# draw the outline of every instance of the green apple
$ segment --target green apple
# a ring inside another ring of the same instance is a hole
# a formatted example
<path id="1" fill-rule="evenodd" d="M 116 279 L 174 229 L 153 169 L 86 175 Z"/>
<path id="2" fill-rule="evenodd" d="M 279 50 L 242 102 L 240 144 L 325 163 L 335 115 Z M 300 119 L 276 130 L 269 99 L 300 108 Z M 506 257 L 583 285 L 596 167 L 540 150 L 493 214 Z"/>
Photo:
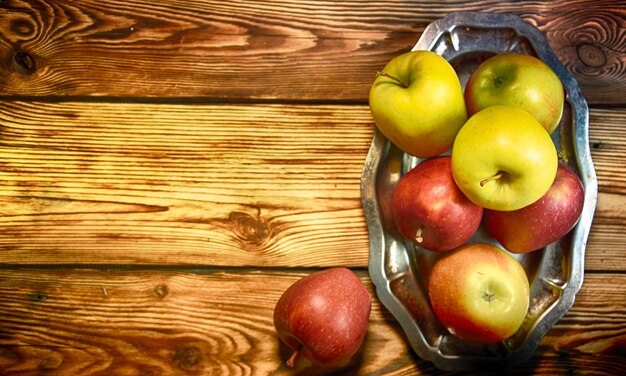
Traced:
<path id="1" fill-rule="evenodd" d="M 564 103 L 564 90 L 561 81 L 551 68 L 541 60 L 533 56 L 517 53 L 505 53 L 503 54 L 495 55 L 482 62 L 472 74 L 465 88 L 466 105 L 470 116 L 485 108 L 494 105 L 506 105 L 518 107 L 525 110 L 535 117 L 550 134 L 557 128 L 562 116 Z"/>
<path id="2" fill-rule="evenodd" d="M 558 163 L 557 150 L 549 135 L 536 119 L 525 111 L 515 107 L 503 106 L 491 106 L 477 113 L 470 118 L 458 133 L 451 152 L 453 177 L 460 189 L 470 200 L 486 209 L 510 211 L 525 207 L 540 199 L 548 190 L 555 179 Z"/>
<path id="3" fill-rule="evenodd" d="M 392 59 L 378 75 L 371 87 L 369 95 L 369 103 L 372 116 L 379 130 L 394 144 L 404 152 L 417 157 L 427 158 L 443 153 L 450 149 L 457 133 L 467 119 L 467 113 L 461 84 L 455 70 L 442 56 L 430 51 L 418 50 L 399 55 Z"/>
<path id="4" fill-rule="evenodd" d="M 432 308 L 439 321 L 454 335 L 468 342 L 493 343 L 501 341 L 511 336 L 520 328 L 527 314 L 530 297 L 528 279 L 523 268 L 519 262 L 504 250 L 487 243 L 475 243 L 462 246 L 446 254 L 436 262 L 431 271 L 428 283 L 428 292 Z"/>

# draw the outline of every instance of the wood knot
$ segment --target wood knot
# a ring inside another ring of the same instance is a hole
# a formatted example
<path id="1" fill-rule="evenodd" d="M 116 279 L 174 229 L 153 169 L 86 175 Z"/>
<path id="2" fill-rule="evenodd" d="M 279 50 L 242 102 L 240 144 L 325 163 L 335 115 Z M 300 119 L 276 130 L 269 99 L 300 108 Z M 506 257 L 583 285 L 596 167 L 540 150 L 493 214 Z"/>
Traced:
<path id="1" fill-rule="evenodd" d="M 177 348 L 173 357 L 172 361 L 178 365 L 178 367 L 184 370 L 190 369 L 200 363 L 201 359 L 201 352 L 197 347 L 193 347 Z"/>
<path id="2" fill-rule="evenodd" d="M 160 299 L 161 299 L 165 298 L 168 294 L 169 292 L 167 286 L 163 284 L 159 284 L 161 285 L 156 286 L 154 290 L 153 290 L 155 295 Z"/>
<path id="3" fill-rule="evenodd" d="M 10 27 L 11 31 L 16 34 L 23 37 L 27 37 L 34 33 L 35 28 L 32 23 L 27 20 L 23 19 L 18 19 L 11 22 Z"/>
<path id="4" fill-rule="evenodd" d="M 32 302 L 40 302 L 44 301 L 49 298 L 44 294 L 39 292 L 34 293 L 30 294 L 28 299 Z"/>
<path id="5" fill-rule="evenodd" d="M 597 68 L 604 66 L 606 62 L 606 57 L 604 53 L 601 48 L 595 45 L 589 44 L 582 44 L 577 47 L 577 53 L 579 57 L 583 64 L 590 67 Z"/>
<path id="6" fill-rule="evenodd" d="M 12 63 L 14 70 L 22 76 L 26 76 L 30 75 L 36 71 L 36 65 L 35 60 L 28 52 L 20 51 L 13 54 Z"/>
<path id="7" fill-rule="evenodd" d="M 63 361 L 63 357 L 58 353 L 49 353 L 40 360 L 39 367 L 42 370 L 48 371 L 58 369 L 62 365 Z"/>
<path id="8" fill-rule="evenodd" d="M 270 232 L 266 222 L 260 218 L 260 209 L 259 211 L 259 215 L 255 217 L 247 213 L 234 211 L 229 214 L 229 220 L 233 226 L 233 230 L 237 237 L 246 243 L 254 245 L 262 245 L 268 238 Z"/>

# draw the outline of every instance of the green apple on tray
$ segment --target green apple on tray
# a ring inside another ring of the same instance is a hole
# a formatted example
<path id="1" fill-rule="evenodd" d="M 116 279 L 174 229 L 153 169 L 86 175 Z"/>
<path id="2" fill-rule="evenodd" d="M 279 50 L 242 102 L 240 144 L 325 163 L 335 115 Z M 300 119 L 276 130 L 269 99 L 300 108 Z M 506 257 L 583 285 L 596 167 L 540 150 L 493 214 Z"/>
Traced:
<path id="1" fill-rule="evenodd" d="M 462 88 L 456 73 L 450 64 L 442 56 L 430 51 L 416 51 L 400 55 L 390 61 L 378 75 L 372 86 L 369 97 L 369 102 L 373 118 L 385 136 L 398 147 L 409 154 L 419 157 L 433 157 L 450 149 L 457 133 L 467 119 L 467 112 Z"/>
<path id="2" fill-rule="evenodd" d="M 370 109 L 377 128 L 400 150 L 422 161 L 399 179 L 391 194 L 390 209 L 394 224 L 400 234 L 427 251 L 443 253 L 426 276 L 428 294 L 434 314 L 450 333 L 468 342 L 491 343 L 506 340 L 519 329 L 529 308 L 529 283 L 523 267 L 511 254 L 535 252 L 560 239 L 572 229 L 580 217 L 583 205 L 583 186 L 577 175 L 561 162 L 551 136 L 560 123 L 564 106 L 564 90 L 560 80 L 547 64 L 533 56 L 517 53 L 497 54 L 484 60 L 472 73 L 464 89 L 452 66 L 442 57 L 431 51 L 416 50 L 396 56 L 377 74 L 369 93 Z M 486 230 L 501 246 L 470 240 L 484 219 Z"/>

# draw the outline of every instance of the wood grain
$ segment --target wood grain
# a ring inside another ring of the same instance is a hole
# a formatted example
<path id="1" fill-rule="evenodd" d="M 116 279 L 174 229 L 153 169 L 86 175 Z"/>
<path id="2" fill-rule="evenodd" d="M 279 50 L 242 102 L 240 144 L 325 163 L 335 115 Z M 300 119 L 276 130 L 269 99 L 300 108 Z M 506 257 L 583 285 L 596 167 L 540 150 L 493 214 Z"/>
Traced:
<path id="1" fill-rule="evenodd" d="M 626 4 L 621 0 L 457 1 L 365 2 L 357 0 L 327 1 L 104 0 L 100 1 L 0 0 L 0 376 L 210 375 L 317 375 L 329 373 L 300 361 L 294 371 L 283 365 L 291 352 L 277 339 L 272 320 L 273 306 L 284 290 L 298 279 L 323 267 L 350 266 L 375 296 L 368 274 L 369 240 L 360 197 L 361 170 L 374 132 L 366 97 L 375 73 L 391 58 L 411 48 L 429 23 L 455 11 L 511 12 L 539 28 L 567 69 L 575 75 L 590 106 L 590 146 L 599 184 L 598 203 L 586 249 L 584 283 L 571 310 L 548 333 L 531 359 L 505 372 L 511 375 L 622 374 L 626 363 L 626 276 L 626 247 L 623 234 L 626 223 Z M 375 297 L 366 342 L 348 367 L 332 374 L 369 375 L 447 374 L 414 355 L 398 322 Z M 502 373 L 478 371 L 475 375 Z"/>
<path id="2" fill-rule="evenodd" d="M 586 5 L 564 4 L 553 8 L 544 16 L 540 16 L 536 20 L 538 27 L 543 30 L 560 60 L 577 79 L 582 88 L 583 93 L 590 103 L 625 103 L 617 97 L 623 98 L 620 86 L 624 86 L 624 73 L 626 69 L 626 5 L 622 2 L 615 1 L 606 3 L 590 10 Z"/>
<path id="3" fill-rule="evenodd" d="M 273 306 L 284 289 L 304 274 L 292 273 L 245 271 L 234 273 L 217 270 L 208 274 L 148 271 L 140 272 L 108 271 L 45 271 L 3 272 L 0 278 L 0 372 L 5 375 L 44 370 L 60 375 L 103 374 L 203 375 L 212 374 L 287 374 L 284 363 L 290 351 L 281 345 L 274 331 L 272 319 Z M 368 344 L 361 355 L 368 361 L 354 366 L 365 374 L 388 368 L 392 370 L 416 369 L 408 350 L 397 327 L 388 327 L 390 318 L 375 301 L 368 334 Z M 390 353 L 380 354 L 379 348 L 386 348 Z M 302 369 L 307 363 L 301 362 L 296 365 Z M 48 279 L 56 281 L 49 285 Z"/>
<path id="4" fill-rule="evenodd" d="M 155 271 L 40 270 L 20 269 L 11 271 L 0 270 L 0 372 L 4 375 L 31 375 L 49 373 L 57 375 L 127 375 L 288 374 L 284 363 L 290 352 L 276 337 L 272 320 L 273 306 L 285 288 L 310 272 L 230 271 L 216 270 L 206 273 Z M 620 352 L 626 344 L 626 295 L 624 290 L 609 287 L 626 283 L 625 275 L 589 275 L 572 309 L 545 337 L 535 355 L 528 361 L 510 370 L 513 374 L 524 374 L 536 368 L 564 373 L 584 368 L 592 372 L 620 373 Z M 421 360 L 412 353 L 398 324 L 377 299 L 373 299 L 373 308 L 364 348 L 344 372 L 357 375 L 430 373 L 435 370 L 430 363 Z M 373 295 L 372 286 L 365 272 L 356 271 Z M 320 370 L 309 368 L 303 374 L 321 374 Z M 307 362 L 299 362 L 296 367 L 304 371 Z"/>
<path id="5" fill-rule="evenodd" d="M 626 112 L 622 109 L 590 110 L 590 125 L 589 134 L 592 157 L 598 180 L 600 194 L 587 248 L 586 263 L 591 270 L 619 270 L 626 261 L 626 252 L 624 252 L 624 228 L 626 228 L 626 216 L 624 210 L 626 206 L 626 165 L 623 161 L 621 156 L 626 155 L 626 130 L 623 126 L 626 121 Z"/>
<path id="6" fill-rule="evenodd" d="M 589 103 L 623 104 L 626 96 L 626 8 L 622 2 L 614 0 L 540 1 L 521 4 L 517 1 L 445 2 L 420 1 L 404 2 L 369 2 L 364 6 L 361 1 L 246 1 L 230 2 L 203 0 L 161 2 L 143 1 L 35 1 L 11 0 L 0 4 L 0 96 L 46 96 L 213 98 L 236 100 L 300 100 L 365 102 L 374 75 L 393 57 L 412 48 L 428 24 L 454 11 L 476 11 L 517 14 L 546 34 L 550 44 L 566 67 L 577 76 Z"/>
<path id="7" fill-rule="evenodd" d="M 620 156 L 626 154 L 626 130 L 624 126 L 626 119 L 626 112 L 622 109 L 610 109 L 594 111 L 590 111 L 589 130 L 589 135 L 593 161 L 598 177 L 601 182 L 601 189 L 603 192 L 610 193 L 622 194 L 626 193 L 626 167 Z"/>
<path id="8" fill-rule="evenodd" d="M 368 265 L 369 240 L 360 198 L 360 175 L 374 130 L 367 106 L 317 105 L 171 105 L 166 104 L 5 102 L 0 104 L 0 262 L 23 264 L 148 264 L 258 266 L 325 266 L 338 265 L 364 267 Z M 626 223 L 624 199 L 626 192 L 626 170 L 617 166 L 626 149 L 620 126 L 626 119 L 626 112 L 619 110 L 592 110 L 591 133 L 593 152 L 601 193 L 586 254 L 589 270 L 613 270 L 623 263 L 626 252 L 619 227 Z"/>
<path id="9" fill-rule="evenodd" d="M 359 189 L 360 174 L 372 135 L 368 112 L 361 110 L 357 114 L 340 106 L 211 105 L 205 106 L 115 104 L 49 104 L 25 102 L 3 104 L 1 170 L 3 262 L 40 263 L 147 263 L 237 265 L 329 265 L 340 259 L 349 264 L 362 264 L 367 256 L 367 231 L 362 216 Z"/>

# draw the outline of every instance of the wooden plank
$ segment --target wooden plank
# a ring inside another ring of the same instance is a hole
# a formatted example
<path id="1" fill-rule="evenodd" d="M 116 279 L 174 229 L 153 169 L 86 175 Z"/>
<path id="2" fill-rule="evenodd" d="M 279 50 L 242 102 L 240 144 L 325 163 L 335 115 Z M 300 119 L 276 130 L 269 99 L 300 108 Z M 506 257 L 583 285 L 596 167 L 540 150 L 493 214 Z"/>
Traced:
<path id="1" fill-rule="evenodd" d="M 0 271 L 0 370 L 3 376 L 44 369 L 61 375 L 94 374 L 193 374 L 263 374 L 286 372 L 284 362 L 288 356 L 288 348 L 280 345 L 273 328 L 272 316 L 273 306 L 284 289 L 304 274 L 299 273 L 231 272 L 216 271 L 207 275 L 171 272 L 79 271 L 38 271 Z M 380 369 L 415 369 L 399 331 L 387 327 L 389 318 L 375 301 L 368 335 L 370 344 L 362 356 L 368 363 L 358 367 L 370 373 Z M 390 354 L 379 354 L 379 348 L 387 348 Z M 390 355 L 400 358 L 388 364 Z"/>
<path id="2" fill-rule="evenodd" d="M 589 130 L 589 135 L 593 161 L 600 183 L 601 192 L 621 194 L 626 194 L 626 167 L 621 157 L 626 153 L 626 130 L 624 126 L 626 122 L 626 109 L 596 109 L 590 109 Z"/>
<path id="3" fill-rule="evenodd" d="M 611 109 L 597 110 L 591 109 L 590 114 L 590 124 L 589 133 L 592 158 L 598 179 L 599 191 L 598 203 L 586 251 L 586 267 L 595 270 L 621 270 L 626 262 L 626 255 L 624 243 L 624 230 L 626 226 L 626 167 L 621 156 L 626 155 L 626 130 L 623 125 L 626 121 L 626 111 L 622 109 Z"/>
<path id="4" fill-rule="evenodd" d="M 13 0 L 0 3 L 0 96 L 54 96 L 175 97 L 245 99 L 347 101 L 364 102 L 374 76 L 392 57 L 410 49 L 428 24 L 454 11 L 478 11 L 516 14 L 543 31 L 560 59 L 579 81 L 589 102 L 623 104 L 626 96 L 626 60 L 625 30 L 626 6 L 618 0 L 539 1 L 521 4 L 515 1 L 456 2 L 370 2 L 365 6 L 359 1 L 324 1 L 298 0 L 286 2 L 248 0 L 233 2 L 198 0 L 181 2 L 123 1 L 32 1 Z"/>
<path id="5" fill-rule="evenodd" d="M 51 104 L 25 102 L 2 104 L 1 196 L 2 204 L 2 262 L 39 263 L 149 263 L 235 265 L 328 265 L 336 262 L 365 265 L 368 251 L 367 231 L 361 207 L 359 185 L 361 171 L 372 135 L 368 111 L 354 112 L 343 106 L 291 106 L 215 105 L 207 106 L 69 103 Z"/>
<path id="6" fill-rule="evenodd" d="M 308 272 L 253 271 L 214 271 L 207 273 L 187 273 L 176 271 L 23 270 L 0 270 L 0 372 L 4 375 L 34 375 L 46 372 L 57 375 L 166 374 L 287 374 L 285 362 L 290 352 L 276 337 L 272 320 L 273 306 L 285 289 Z M 624 274 L 593 274 L 587 276 L 573 308 L 547 335 L 531 359 L 511 369 L 511 373 L 565 374 L 582 369 L 609 374 L 618 374 L 623 366 L 623 350 L 626 343 L 626 290 L 609 287 L 626 283 Z M 397 322 L 375 297 L 366 340 L 357 357 L 344 371 L 357 375 L 430 373 L 435 370 L 430 363 L 421 360 L 411 351 Z M 364 271 L 356 271 L 373 295 L 373 288 Z M 305 374 L 320 374 L 320 370 L 309 369 Z M 307 363 L 299 362 L 296 367 L 305 368 Z"/>
<path id="7" fill-rule="evenodd" d="M 360 175 L 374 129 L 367 106 L 195 105 L 158 105 L 123 103 L 86 103 L 2 102 L 0 110 L 0 262 L 24 264 L 130 264 L 320 266 L 342 265 L 366 268 L 370 244 L 360 198 Z M 592 149 L 601 188 L 598 206 L 587 250 L 587 268 L 591 270 L 614 270 L 623 264 L 626 252 L 621 229 L 626 223 L 626 169 L 615 166 L 626 151 L 621 125 L 626 117 L 626 110 L 592 110 L 591 142 L 602 146 Z"/>

